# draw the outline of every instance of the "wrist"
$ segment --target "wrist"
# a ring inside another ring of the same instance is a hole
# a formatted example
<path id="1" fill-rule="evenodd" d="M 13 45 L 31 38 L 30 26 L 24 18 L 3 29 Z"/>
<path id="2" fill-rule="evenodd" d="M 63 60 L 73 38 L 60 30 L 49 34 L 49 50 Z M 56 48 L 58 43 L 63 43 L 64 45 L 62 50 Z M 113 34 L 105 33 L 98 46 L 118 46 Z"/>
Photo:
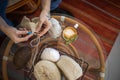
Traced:
<path id="1" fill-rule="evenodd" d="M 5 25 L 1 26 L 1 31 L 5 33 L 6 34 L 9 30 L 9 26 L 8 25 Z"/>
<path id="2" fill-rule="evenodd" d="M 49 21 L 51 18 L 51 16 L 49 12 L 46 16 L 46 17 Z"/>
<path id="3" fill-rule="evenodd" d="M 0 29 L 3 33 L 4 32 L 8 29 L 8 25 L 0 25 Z"/>
<path id="4" fill-rule="evenodd" d="M 50 14 L 51 13 L 45 10 L 43 10 L 40 15 L 40 19 L 44 17 L 45 19 L 45 17 L 49 20 L 51 18 Z"/>
<path id="5" fill-rule="evenodd" d="M 0 17 L 0 30 L 3 31 L 8 27 L 7 23 L 3 20 L 1 16 Z"/>
<path id="6" fill-rule="evenodd" d="M 41 11 L 41 14 L 43 14 L 47 16 L 50 14 L 50 11 L 44 9 L 44 10 Z"/>

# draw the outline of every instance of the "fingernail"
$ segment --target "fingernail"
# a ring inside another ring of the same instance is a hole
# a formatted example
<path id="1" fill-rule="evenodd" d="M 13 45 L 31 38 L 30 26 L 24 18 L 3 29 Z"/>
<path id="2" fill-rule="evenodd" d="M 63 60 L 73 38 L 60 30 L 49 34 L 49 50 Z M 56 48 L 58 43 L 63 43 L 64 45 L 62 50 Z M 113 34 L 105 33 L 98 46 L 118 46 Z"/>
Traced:
<path id="1" fill-rule="evenodd" d="M 30 31 L 26 33 L 29 35 L 33 33 Z"/>

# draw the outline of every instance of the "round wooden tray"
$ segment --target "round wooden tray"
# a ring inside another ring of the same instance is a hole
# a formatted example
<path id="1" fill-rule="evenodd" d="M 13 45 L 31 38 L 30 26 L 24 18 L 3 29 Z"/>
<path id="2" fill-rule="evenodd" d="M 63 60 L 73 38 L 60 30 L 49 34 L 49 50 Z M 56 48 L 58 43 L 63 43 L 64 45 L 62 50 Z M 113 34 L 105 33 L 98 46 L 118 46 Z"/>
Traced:
<path id="1" fill-rule="evenodd" d="M 98 37 L 96 37 L 96 35 L 87 25 L 80 21 L 74 18 L 64 15 L 53 15 L 52 17 L 57 19 L 60 23 L 63 29 L 68 26 L 75 26 L 73 25 L 78 24 L 79 27 L 77 29 L 78 35 L 78 39 L 75 41 L 66 45 L 64 39 L 63 40 L 62 36 L 56 39 L 57 40 L 47 37 L 49 36 L 44 36 L 43 40 L 41 40 L 40 44 L 39 42 L 39 47 L 40 49 L 43 44 L 53 45 L 55 45 L 51 47 L 54 47 L 61 50 L 61 51 L 65 51 L 63 52 L 68 53 L 74 57 L 78 59 L 80 59 L 80 58 L 84 61 L 88 63 L 89 65 L 88 69 L 85 75 L 84 76 L 84 80 L 104 80 L 105 65 L 104 56 L 104 52 L 103 47 L 102 47 Z M 14 41 L 9 40 L 9 43 L 8 41 L 6 48 L 5 46 L 4 52 L 2 64 L 2 68 L 3 78 L 4 80 L 8 80 L 7 69 L 7 63 L 9 59 L 10 51 L 13 45 L 16 45 L 12 42 Z M 97 61 L 96 63 L 95 65 L 95 61 Z M 97 55 L 97 58 L 96 56 L 94 55 Z M 98 53 L 98 55 L 96 54 L 97 53 Z M 97 63 L 97 67 L 96 65 Z M 51 41 L 53 42 L 50 42 Z"/>

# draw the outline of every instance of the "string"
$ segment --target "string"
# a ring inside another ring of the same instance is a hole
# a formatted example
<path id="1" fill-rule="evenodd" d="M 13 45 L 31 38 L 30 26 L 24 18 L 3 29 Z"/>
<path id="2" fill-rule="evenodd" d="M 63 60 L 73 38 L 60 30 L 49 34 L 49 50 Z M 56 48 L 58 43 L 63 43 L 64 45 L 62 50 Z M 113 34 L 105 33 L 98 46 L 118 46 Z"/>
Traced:
<path id="1" fill-rule="evenodd" d="M 36 46 L 36 47 L 35 50 L 36 48 L 33 58 L 32 65 L 33 67 L 36 59 L 36 58 L 38 51 L 38 46 Z"/>
<path id="2" fill-rule="evenodd" d="M 31 67 L 29 74 L 28 73 L 29 78 L 29 80 L 32 76 L 31 72 L 33 71 L 35 62 L 38 52 L 38 46 L 40 41 L 40 37 L 37 37 L 37 34 L 35 32 L 34 35 L 36 38 L 34 38 L 34 39 L 30 41 L 30 46 L 35 48 L 35 52 L 32 52 L 32 56 L 31 60 L 32 58 Z"/>
<path id="3" fill-rule="evenodd" d="M 38 53 L 38 46 L 40 41 L 40 37 L 37 37 L 35 34 L 36 38 L 30 41 L 30 43 L 31 47 L 35 47 L 35 52 L 31 54 L 33 54 L 32 66 L 34 66 L 35 60 Z"/>

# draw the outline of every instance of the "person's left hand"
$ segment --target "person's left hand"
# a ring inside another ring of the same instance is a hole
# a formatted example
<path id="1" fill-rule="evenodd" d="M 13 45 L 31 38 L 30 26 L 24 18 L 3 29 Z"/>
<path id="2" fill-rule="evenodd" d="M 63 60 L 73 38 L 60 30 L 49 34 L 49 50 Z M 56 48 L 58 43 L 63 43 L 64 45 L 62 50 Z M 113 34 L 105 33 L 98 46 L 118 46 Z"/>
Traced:
<path id="1" fill-rule="evenodd" d="M 36 32 L 37 32 L 39 37 L 42 36 L 46 33 L 47 33 L 47 32 L 50 28 L 52 25 L 48 17 L 47 18 L 48 13 L 47 13 L 43 11 L 42 11 L 40 15 L 40 17 L 37 27 Z M 41 31 L 42 27 L 44 27 L 43 30 L 42 29 Z"/>
<path id="2" fill-rule="evenodd" d="M 33 34 L 27 35 L 28 31 L 26 30 L 19 30 L 13 27 L 7 26 L 7 29 L 4 30 L 4 32 L 13 42 L 18 43 L 26 41 L 33 36 Z M 24 36 L 23 37 L 23 35 L 24 35 Z"/>

